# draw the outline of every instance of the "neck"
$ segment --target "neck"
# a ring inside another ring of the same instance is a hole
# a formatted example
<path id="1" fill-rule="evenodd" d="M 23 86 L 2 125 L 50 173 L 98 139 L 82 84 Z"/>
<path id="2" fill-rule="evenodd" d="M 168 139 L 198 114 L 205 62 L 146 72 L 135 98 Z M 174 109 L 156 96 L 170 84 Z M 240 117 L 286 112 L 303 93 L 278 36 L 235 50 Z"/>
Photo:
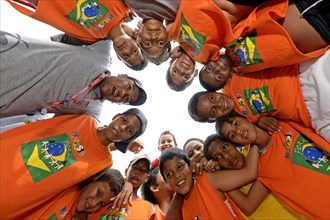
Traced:
<path id="1" fill-rule="evenodd" d="M 258 146 L 259 150 L 261 150 L 267 146 L 270 142 L 271 141 L 271 137 L 266 131 L 262 129 L 257 126 L 256 125 L 257 137 L 258 137 L 255 144 Z"/>
<path id="2" fill-rule="evenodd" d="M 98 128 L 97 131 L 97 135 L 100 141 L 104 146 L 108 147 L 108 145 L 109 145 L 114 142 L 110 140 L 109 140 L 106 135 L 106 128 Z"/>
<path id="3" fill-rule="evenodd" d="M 139 188 L 134 188 L 133 191 L 133 198 L 140 198 L 137 193 Z"/>
<path id="4" fill-rule="evenodd" d="M 125 33 L 120 24 L 118 25 L 110 31 L 109 36 L 110 39 L 113 40 L 120 36 L 125 35 Z"/>
<path id="5" fill-rule="evenodd" d="M 160 208 L 163 213 L 166 213 L 171 202 L 172 198 L 171 196 L 160 196 L 158 197 L 160 198 L 156 197 L 157 204 L 158 204 Z"/>

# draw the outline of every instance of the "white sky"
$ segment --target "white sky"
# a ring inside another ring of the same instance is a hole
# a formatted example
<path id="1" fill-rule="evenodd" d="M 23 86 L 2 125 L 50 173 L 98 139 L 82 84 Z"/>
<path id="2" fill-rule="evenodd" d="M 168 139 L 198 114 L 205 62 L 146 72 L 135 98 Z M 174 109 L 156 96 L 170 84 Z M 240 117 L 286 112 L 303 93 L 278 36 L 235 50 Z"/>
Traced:
<path id="1" fill-rule="evenodd" d="M 158 145 L 158 139 L 160 134 L 166 130 L 170 130 L 176 137 L 180 149 L 188 138 L 196 137 L 204 140 L 209 135 L 215 132 L 214 124 L 198 123 L 192 120 L 188 113 L 187 104 L 192 95 L 197 92 L 203 90 L 199 83 L 197 76 L 191 86 L 182 92 L 175 92 L 168 88 L 165 78 L 167 69 L 169 65 L 169 61 L 159 66 L 149 63 L 147 67 L 142 71 L 135 71 L 130 69 L 118 59 L 113 49 L 111 53 L 113 62 L 110 68 L 111 73 L 114 75 L 125 73 L 140 80 L 143 84 L 148 96 L 146 103 L 138 108 L 142 110 L 148 119 L 148 126 L 145 133 L 138 138 L 144 143 L 145 149 L 140 153 L 147 153 L 152 160 L 159 156 Z M 2 31 L 13 32 L 26 36 L 48 40 L 50 36 L 61 32 L 45 24 L 21 14 L 11 7 L 7 2 L 0 0 L 0 27 Z M 131 107 L 127 105 L 117 105 L 106 101 L 104 107 L 101 118 L 101 124 L 109 124 L 112 118 L 116 113 L 120 113 Z M 128 151 L 125 155 L 118 151 L 112 153 L 114 162 L 113 167 L 123 172 L 134 155 L 134 154 Z M 139 19 L 137 17 L 134 21 L 128 24 L 134 28 Z M 200 65 L 196 66 L 200 69 Z"/>

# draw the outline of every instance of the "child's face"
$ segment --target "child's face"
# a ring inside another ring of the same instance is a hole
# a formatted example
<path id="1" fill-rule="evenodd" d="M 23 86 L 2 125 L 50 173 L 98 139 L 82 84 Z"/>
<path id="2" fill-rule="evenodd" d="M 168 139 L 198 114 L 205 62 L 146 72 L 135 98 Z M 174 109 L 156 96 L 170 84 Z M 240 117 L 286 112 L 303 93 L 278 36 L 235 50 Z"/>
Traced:
<path id="1" fill-rule="evenodd" d="M 155 19 L 150 19 L 145 22 L 145 23 L 141 25 L 139 35 L 137 38 L 137 40 L 142 48 L 144 49 L 144 51 L 151 55 L 159 55 L 164 45 L 168 42 L 169 42 L 169 37 L 166 29 L 161 22 Z"/>
<path id="2" fill-rule="evenodd" d="M 240 169 L 243 167 L 245 159 L 243 154 L 237 150 L 236 146 L 233 144 L 229 142 L 222 141 L 221 139 L 216 139 L 210 144 L 209 149 L 209 154 L 213 160 L 218 162 L 219 166 L 220 166 L 227 169 Z"/>
<path id="3" fill-rule="evenodd" d="M 157 185 L 158 183 L 157 189 L 158 187 L 158 193 L 159 191 L 161 196 L 164 192 L 166 192 L 168 193 L 167 196 L 172 196 L 174 192 L 167 182 L 164 181 L 163 177 L 162 177 L 160 172 L 158 172 L 156 177 Z"/>
<path id="4" fill-rule="evenodd" d="M 189 166 L 188 165 L 184 160 L 176 156 L 175 157 L 171 159 L 164 162 L 163 168 L 163 172 L 166 180 L 169 185 L 172 189 L 174 191 L 181 195 L 185 196 L 187 198 L 190 194 L 191 191 L 193 187 L 193 178 L 192 173 Z"/>
<path id="5" fill-rule="evenodd" d="M 118 37 L 113 40 L 113 45 L 117 55 L 124 63 L 130 67 L 135 66 L 142 62 L 144 59 L 142 55 L 141 51 L 136 42 L 134 39 L 127 35 L 123 35 L 119 37 Z"/>
<path id="6" fill-rule="evenodd" d="M 197 105 L 197 110 L 202 116 L 212 120 L 219 118 L 230 113 L 234 108 L 234 103 L 232 99 L 226 95 L 221 93 L 211 92 L 207 92 L 199 98 Z"/>
<path id="7" fill-rule="evenodd" d="M 188 55 L 183 52 L 182 52 L 180 56 L 176 59 L 170 67 L 170 76 L 174 82 L 176 84 L 181 85 L 179 84 L 184 84 L 188 82 L 194 77 L 195 63 Z"/>
<path id="8" fill-rule="evenodd" d="M 102 81 L 99 87 L 103 98 L 112 102 L 119 104 L 128 104 L 137 100 L 139 96 L 139 89 L 136 85 L 134 81 L 124 76 L 117 76 L 119 77 L 115 77 L 107 78 Z"/>
<path id="9" fill-rule="evenodd" d="M 201 73 L 201 76 L 203 80 L 204 81 L 210 86 L 213 88 L 218 88 L 222 86 L 231 75 L 232 71 L 232 62 L 227 55 L 220 55 L 217 61 L 209 61 L 205 66 L 205 67 Z"/>
<path id="10" fill-rule="evenodd" d="M 147 162 L 144 160 L 139 160 L 139 161 L 129 167 L 127 171 L 127 181 L 128 181 L 133 184 L 133 189 L 138 189 L 143 183 L 147 181 L 148 175 L 148 170 L 149 170 Z"/>
<path id="11" fill-rule="evenodd" d="M 114 192 L 112 191 L 111 190 L 109 184 L 105 182 L 96 181 L 89 184 L 82 189 L 79 195 L 77 205 L 77 211 L 82 212 L 95 212 L 97 211 L 104 206 L 110 203 L 110 199 L 115 196 Z"/>
<path id="12" fill-rule="evenodd" d="M 185 152 L 188 156 L 190 160 L 192 158 L 196 155 L 202 155 L 203 153 L 203 144 L 200 142 L 196 140 L 192 140 L 194 141 L 190 141 L 186 146 L 185 148 Z"/>
<path id="13" fill-rule="evenodd" d="M 160 152 L 163 152 L 165 149 L 175 147 L 177 146 L 175 142 L 174 141 L 173 136 L 169 134 L 165 134 L 160 137 L 159 144 L 158 148 Z"/>
<path id="14" fill-rule="evenodd" d="M 116 142 L 124 141 L 128 140 L 134 136 L 139 129 L 140 129 L 141 125 L 140 121 L 136 115 L 132 114 L 127 114 L 123 115 L 120 115 L 114 119 L 113 120 L 106 129 L 107 129 L 106 135 L 109 140 Z"/>
<path id="15" fill-rule="evenodd" d="M 229 140 L 234 143 L 242 145 L 252 144 L 256 142 L 257 137 L 257 133 L 256 126 L 245 118 L 241 117 L 232 117 L 229 119 L 233 121 L 227 124 L 226 121 L 220 129 L 221 134 Z"/>

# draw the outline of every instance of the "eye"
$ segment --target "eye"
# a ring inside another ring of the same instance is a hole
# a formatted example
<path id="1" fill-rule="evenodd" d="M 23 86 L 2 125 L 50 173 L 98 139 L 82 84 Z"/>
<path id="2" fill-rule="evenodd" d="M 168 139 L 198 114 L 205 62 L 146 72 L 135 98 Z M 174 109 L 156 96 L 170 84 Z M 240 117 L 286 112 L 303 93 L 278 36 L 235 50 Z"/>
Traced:
<path id="1" fill-rule="evenodd" d="M 180 165 L 179 163 L 177 167 L 180 171 L 181 170 L 185 167 L 184 166 L 181 162 Z"/>
<path id="2" fill-rule="evenodd" d="M 167 172 L 165 176 L 167 177 L 165 178 L 169 178 L 168 179 L 172 177 L 173 175 L 173 173 L 171 172 Z"/>
<path id="3" fill-rule="evenodd" d="M 165 43 L 164 41 L 160 41 L 157 43 L 158 47 L 163 47 Z"/>
<path id="4" fill-rule="evenodd" d="M 226 150 L 227 148 L 228 150 L 228 145 L 226 144 L 225 144 L 221 147 Z"/>
<path id="5" fill-rule="evenodd" d="M 209 100 L 213 103 L 215 101 L 215 97 L 213 95 L 209 95 Z"/>
<path id="6" fill-rule="evenodd" d="M 217 161 L 221 160 L 221 158 L 222 160 L 221 155 L 215 155 L 214 160 Z"/>
<path id="7" fill-rule="evenodd" d="M 234 132 L 231 132 L 228 134 L 229 138 L 230 139 L 236 138 L 234 137 L 236 136 Z"/>
<path id="8" fill-rule="evenodd" d="M 124 117 L 122 117 L 122 122 L 125 123 L 127 122 L 127 119 Z"/>
<path id="9" fill-rule="evenodd" d="M 235 126 L 237 126 L 239 124 L 237 120 L 234 120 L 232 124 Z"/>
<path id="10" fill-rule="evenodd" d="M 190 79 L 190 75 L 186 74 L 187 75 L 184 75 L 183 79 L 185 80 L 183 81 L 188 81 Z"/>
<path id="11" fill-rule="evenodd" d="M 124 61 L 128 61 L 129 57 L 127 56 L 125 56 L 123 57 Z"/>
<path id="12" fill-rule="evenodd" d="M 206 69 L 207 72 L 212 72 L 212 67 L 211 66 L 207 66 Z"/>
<path id="13" fill-rule="evenodd" d="M 130 135 L 132 135 L 134 133 L 133 129 L 129 128 L 127 130 Z"/>
<path id="14" fill-rule="evenodd" d="M 202 145 L 201 147 L 200 145 L 196 147 L 196 150 L 200 151 L 202 149 Z"/>
<path id="15" fill-rule="evenodd" d="M 151 46 L 151 45 L 150 41 L 146 41 L 142 44 L 145 45 L 143 46 L 147 48 Z"/>
<path id="16" fill-rule="evenodd" d="M 195 155 L 194 154 L 193 152 L 188 152 L 188 157 L 191 158 Z"/>
<path id="17" fill-rule="evenodd" d="M 97 197 L 100 197 L 102 194 L 99 188 L 97 191 Z"/>
<path id="18" fill-rule="evenodd" d="M 177 69 L 173 69 L 173 73 L 176 74 L 177 73 Z"/>
<path id="19" fill-rule="evenodd" d="M 133 85 L 129 84 L 128 85 L 128 91 L 131 91 L 133 89 Z"/>
<path id="20" fill-rule="evenodd" d="M 138 50 L 136 48 L 132 50 L 133 54 L 137 54 Z"/>

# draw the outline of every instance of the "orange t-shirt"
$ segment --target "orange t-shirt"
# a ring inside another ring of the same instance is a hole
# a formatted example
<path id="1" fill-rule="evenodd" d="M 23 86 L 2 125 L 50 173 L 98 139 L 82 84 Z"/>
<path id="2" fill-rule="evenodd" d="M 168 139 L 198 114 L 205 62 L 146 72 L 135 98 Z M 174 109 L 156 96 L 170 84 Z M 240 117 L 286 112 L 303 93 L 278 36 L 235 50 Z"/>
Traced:
<path id="1" fill-rule="evenodd" d="M 312 219 L 330 219 L 330 214 L 329 210 L 330 204 L 329 196 L 330 194 L 330 169 L 329 154 L 324 153 L 320 148 L 329 150 L 329 144 L 319 136 L 309 135 L 315 133 L 310 129 L 305 127 L 302 134 L 288 124 L 280 121 L 279 123 L 282 128 L 281 132 L 272 135 L 270 146 L 266 152 L 260 156 L 258 179 L 260 181 L 295 211 Z M 310 140 L 308 137 L 314 137 Z"/>
<path id="2" fill-rule="evenodd" d="M 252 120 L 253 123 L 256 123 L 260 117 L 265 115 L 283 119 L 288 119 L 299 122 L 311 127 L 311 121 L 308 110 L 305 103 L 301 88 L 299 77 L 299 71 L 298 64 L 294 65 L 267 69 L 255 73 L 243 74 L 238 75 L 234 74 L 223 89 L 222 91 L 233 99 L 235 106 L 235 111 Z"/>
<path id="3" fill-rule="evenodd" d="M 97 126 L 94 120 L 91 116 L 83 115 L 65 115 L 33 123 L 10 130 L 1 134 L 0 145 L 0 158 L 1 163 L 0 172 L 0 188 L 1 198 L 0 196 L 1 219 L 21 219 L 30 211 L 47 201 L 53 196 L 72 186 L 77 184 L 104 169 L 112 165 L 112 157 L 109 149 L 100 142 L 96 132 Z"/>
<path id="4" fill-rule="evenodd" d="M 92 1 L 88 0 L 84 1 L 72 0 L 39 0 L 36 10 L 32 11 L 22 6 L 13 0 L 7 0 L 15 9 L 28 16 L 52 26 L 76 38 L 84 41 L 88 43 L 93 43 L 99 40 L 108 38 L 110 31 L 115 27 L 122 22 L 123 18 L 130 11 L 118 0 L 94 0 Z"/>
<path id="5" fill-rule="evenodd" d="M 188 0 L 182 0 L 179 7 L 175 21 L 169 29 L 169 33 L 171 40 L 177 41 L 188 55 L 194 60 L 204 64 L 211 60 L 216 61 L 219 55 L 219 51 L 224 44 L 227 44 L 234 40 L 229 20 L 218 6 L 214 4 L 212 0 L 208 0 L 198 1 L 198 5 Z"/>
<path id="6" fill-rule="evenodd" d="M 188 199 L 184 199 L 182 209 L 182 213 L 183 219 L 244 219 L 234 203 L 229 200 L 234 212 L 238 217 L 234 217 L 230 210 L 229 210 L 227 206 L 210 183 L 204 171 L 197 179 L 191 194 Z"/>
<path id="7" fill-rule="evenodd" d="M 112 209 L 112 205 L 104 206 L 106 207 L 101 208 L 98 212 L 92 213 L 89 215 L 88 220 L 92 220 L 113 219 L 118 219 L 125 220 L 123 219 L 131 220 L 135 220 L 140 219 L 147 220 L 151 219 L 151 217 L 155 216 L 156 208 L 156 206 L 149 202 L 145 200 L 137 198 L 138 199 L 133 199 L 132 203 L 132 207 L 127 204 L 117 211 Z"/>
<path id="8" fill-rule="evenodd" d="M 277 0 L 275 1 L 269 1 L 266 4 L 262 4 L 254 9 L 247 18 L 238 23 L 233 29 L 233 33 L 236 39 L 232 42 L 231 42 L 229 47 L 232 53 L 232 56 L 239 60 L 239 66 L 238 71 L 242 73 L 253 72 L 272 67 L 289 65 L 302 62 L 302 61 L 318 57 L 325 53 L 329 45 L 324 48 L 304 54 L 297 49 L 290 36 L 287 32 L 281 25 L 286 15 L 289 0 Z"/>

